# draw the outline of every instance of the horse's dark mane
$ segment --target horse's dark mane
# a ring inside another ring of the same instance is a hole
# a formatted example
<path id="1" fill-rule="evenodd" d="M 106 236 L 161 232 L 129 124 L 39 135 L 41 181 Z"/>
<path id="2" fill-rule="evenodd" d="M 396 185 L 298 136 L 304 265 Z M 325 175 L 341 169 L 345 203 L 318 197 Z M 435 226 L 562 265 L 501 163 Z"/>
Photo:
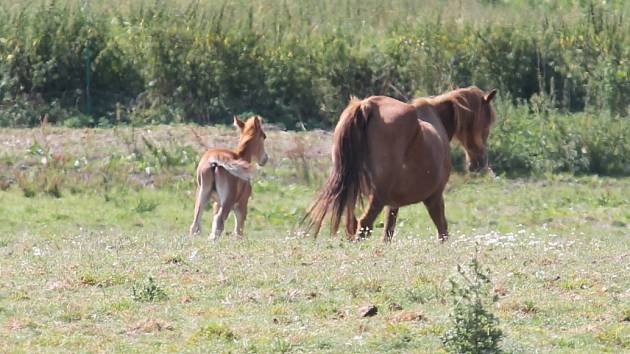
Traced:
<path id="1" fill-rule="evenodd" d="M 448 118 L 452 119 L 454 127 L 453 135 L 460 140 L 465 140 L 465 135 L 461 133 L 466 129 L 470 129 L 474 122 L 480 115 L 483 102 L 484 92 L 476 86 L 469 86 L 471 87 L 457 89 L 437 96 L 425 97 L 417 98 L 412 101 L 412 105 L 417 107 L 422 106 L 429 106 L 435 108 L 447 102 L 452 104 L 453 117 L 439 117 L 443 120 Z M 494 114 L 491 114 L 491 123 L 495 120 Z"/>

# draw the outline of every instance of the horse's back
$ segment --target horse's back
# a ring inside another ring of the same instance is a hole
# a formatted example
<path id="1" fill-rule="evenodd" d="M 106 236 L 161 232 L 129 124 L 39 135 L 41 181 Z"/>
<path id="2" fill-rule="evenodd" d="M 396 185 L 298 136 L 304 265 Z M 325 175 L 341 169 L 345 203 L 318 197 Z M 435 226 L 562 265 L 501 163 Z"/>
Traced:
<path id="1" fill-rule="evenodd" d="M 203 155 L 202 160 L 208 160 L 212 158 L 224 160 L 233 160 L 238 158 L 238 155 L 233 151 L 229 149 L 221 148 L 209 148 L 211 149 L 207 149 Z"/>
<path id="2" fill-rule="evenodd" d="M 442 187 L 448 175 L 449 146 L 447 138 L 440 129 L 439 125 L 419 119 L 419 114 L 414 106 L 389 97 L 381 96 L 373 96 L 365 99 L 378 114 L 370 118 L 367 132 L 370 149 L 370 164 L 376 189 L 375 193 L 388 205 L 401 206 L 414 203 L 423 200 Z"/>

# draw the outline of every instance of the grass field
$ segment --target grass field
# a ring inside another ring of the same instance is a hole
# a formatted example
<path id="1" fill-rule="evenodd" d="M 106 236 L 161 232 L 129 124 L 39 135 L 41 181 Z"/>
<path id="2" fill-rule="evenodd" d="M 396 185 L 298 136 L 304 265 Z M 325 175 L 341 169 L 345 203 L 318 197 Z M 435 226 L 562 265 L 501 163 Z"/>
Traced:
<path id="1" fill-rule="evenodd" d="M 630 350 L 630 214 L 629 201 L 630 179 L 550 175 L 534 179 L 512 179 L 453 175 L 445 198 L 452 237 L 446 244 L 437 243 L 433 226 L 422 206 L 402 208 L 393 244 L 380 243 L 381 222 L 374 238 L 352 244 L 339 237 L 302 238 L 291 231 L 327 172 L 328 133 L 303 133 L 269 132 L 269 149 L 274 160 L 256 176 L 245 239 L 236 239 L 229 231 L 217 242 L 209 242 L 210 212 L 205 213 L 203 235 L 192 239 L 186 235 L 192 217 L 194 160 L 175 166 L 151 165 L 151 161 L 112 173 L 114 183 L 105 189 L 100 182 L 105 170 L 88 166 L 103 164 L 131 148 L 129 127 L 117 131 L 56 129 L 45 134 L 39 130 L 4 130 L 0 201 L 0 348 L 10 352 L 169 352 L 441 352 L 440 336 L 448 327 L 452 303 L 447 289 L 458 264 L 466 264 L 478 248 L 478 260 L 489 270 L 498 301 L 492 308 L 505 334 L 501 347 L 508 352 L 622 352 Z M 58 192 L 26 192 L 29 181 L 47 171 L 24 177 L 39 168 L 41 155 L 31 149 L 37 141 L 44 154 L 67 164 L 49 172 L 71 182 L 60 183 Z M 151 127 L 140 131 L 158 146 L 193 146 L 190 127 Z M 200 132 L 212 136 L 211 143 L 233 141 L 233 130 L 209 128 Z M 360 318 L 358 308 L 369 303 L 378 306 L 377 316 Z M 150 178 L 138 175 L 148 167 L 155 169 Z"/>

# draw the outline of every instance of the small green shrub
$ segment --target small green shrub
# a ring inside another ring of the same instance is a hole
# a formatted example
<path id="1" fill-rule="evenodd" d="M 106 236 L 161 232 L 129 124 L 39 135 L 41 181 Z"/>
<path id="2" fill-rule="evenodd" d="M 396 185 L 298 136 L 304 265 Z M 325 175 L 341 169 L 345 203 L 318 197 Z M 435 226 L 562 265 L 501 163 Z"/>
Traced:
<path id="1" fill-rule="evenodd" d="M 146 200 L 145 198 L 141 197 L 138 201 L 138 203 L 134 209 L 135 212 L 140 213 L 145 213 L 150 212 L 155 210 L 159 204 L 158 202 L 154 201 Z"/>
<path id="2" fill-rule="evenodd" d="M 491 282 L 487 272 L 482 269 L 475 254 L 466 270 L 458 264 L 457 271 L 459 276 L 457 280 L 451 279 L 451 293 L 453 306 L 451 317 L 451 327 L 442 335 L 442 341 L 447 351 L 455 353 L 500 353 L 499 344 L 504 334 L 498 326 L 498 320 L 488 309 L 491 304 L 497 301 L 497 295 L 490 296 Z"/>
<path id="3" fill-rule="evenodd" d="M 88 115 L 77 115 L 70 117 L 63 120 L 63 125 L 66 127 L 73 128 L 77 128 L 93 126 L 95 123 L 95 121 L 93 117 Z"/>
<path id="4" fill-rule="evenodd" d="M 191 340 L 196 342 L 201 340 L 208 341 L 221 340 L 228 341 L 232 341 L 237 339 L 237 335 L 227 326 L 223 324 L 219 323 L 210 323 L 195 332 Z"/>
<path id="5" fill-rule="evenodd" d="M 132 300 L 139 302 L 157 302 L 162 301 L 167 299 L 168 297 L 164 289 L 163 289 L 156 283 L 152 277 L 149 277 L 145 283 L 132 286 Z"/>
<path id="6" fill-rule="evenodd" d="M 57 174 L 53 173 L 51 176 L 46 178 L 43 189 L 45 193 L 55 198 L 61 198 L 62 196 L 61 189 L 61 185 L 63 181 L 63 177 Z"/>

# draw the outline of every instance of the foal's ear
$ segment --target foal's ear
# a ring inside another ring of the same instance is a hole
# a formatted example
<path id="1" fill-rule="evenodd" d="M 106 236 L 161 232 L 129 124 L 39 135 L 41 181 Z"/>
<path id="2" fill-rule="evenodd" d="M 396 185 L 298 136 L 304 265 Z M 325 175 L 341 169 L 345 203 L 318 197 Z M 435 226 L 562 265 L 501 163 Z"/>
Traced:
<path id="1" fill-rule="evenodd" d="M 255 124 L 257 128 L 260 128 L 262 124 L 263 119 L 262 117 L 257 115 L 254 119 L 255 119 Z"/>
<path id="2" fill-rule="evenodd" d="M 245 124 L 243 121 L 238 118 L 238 116 L 234 116 L 234 125 L 238 128 L 242 130 L 244 128 Z"/>
<path id="3" fill-rule="evenodd" d="M 483 99 L 485 103 L 489 103 L 494 97 L 495 96 L 497 91 L 496 89 L 492 89 L 490 92 L 485 95 L 484 95 Z"/>

